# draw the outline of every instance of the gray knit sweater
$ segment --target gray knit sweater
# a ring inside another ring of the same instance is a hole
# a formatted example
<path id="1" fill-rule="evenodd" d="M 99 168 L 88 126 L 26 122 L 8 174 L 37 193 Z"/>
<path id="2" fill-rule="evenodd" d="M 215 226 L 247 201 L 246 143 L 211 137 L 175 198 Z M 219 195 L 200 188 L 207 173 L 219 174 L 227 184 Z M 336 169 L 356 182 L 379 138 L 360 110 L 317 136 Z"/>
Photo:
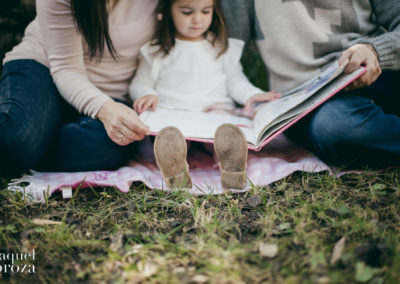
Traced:
<path id="1" fill-rule="evenodd" d="M 305 81 L 319 72 L 321 68 L 329 62 L 339 57 L 343 50 L 357 43 L 369 43 L 373 45 L 379 57 L 380 66 L 384 70 L 400 70 L 400 0 L 239 0 L 222 0 L 223 11 L 228 25 L 230 36 L 247 41 L 254 39 L 256 42 L 268 70 L 271 88 L 283 92 Z"/>

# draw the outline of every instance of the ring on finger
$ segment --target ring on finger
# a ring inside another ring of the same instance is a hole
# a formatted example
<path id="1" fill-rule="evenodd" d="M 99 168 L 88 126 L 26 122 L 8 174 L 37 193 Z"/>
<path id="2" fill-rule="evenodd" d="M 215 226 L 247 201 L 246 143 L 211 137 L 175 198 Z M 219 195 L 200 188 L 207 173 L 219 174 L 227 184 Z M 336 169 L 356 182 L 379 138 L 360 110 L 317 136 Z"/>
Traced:
<path id="1" fill-rule="evenodd" d="M 121 134 L 120 137 L 120 141 L 121 143 L 124 137 L 124 134 Z"/>

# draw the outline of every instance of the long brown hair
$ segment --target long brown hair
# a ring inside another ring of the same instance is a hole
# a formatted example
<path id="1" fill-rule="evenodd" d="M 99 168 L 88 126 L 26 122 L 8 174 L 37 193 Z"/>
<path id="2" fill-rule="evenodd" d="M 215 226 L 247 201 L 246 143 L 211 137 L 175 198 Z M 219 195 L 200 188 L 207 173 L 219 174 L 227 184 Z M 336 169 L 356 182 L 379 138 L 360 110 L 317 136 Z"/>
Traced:
<path id="1" fill-rule="evenodd" d="M 104 53 L 105 44 L 115 61 L 117 58 L 117 53 L 110 37 L 108 23 L 108 0 L 71 0 L 71 11 L 78 30 L 81 33 L 87 44 L 90 57 L 91 60 L 96 56 L 98 56 L 97 62 L 100 61 Z"/>
<path id="2" fill-rule="evenodd" d="M 153 39 L 153 45 L 157 45 L 160 46 L 159 51 L 167 55 L 175 45 L 175 28 L 172 16 L 171 7 L 175 0 L 160 0 L 157 7 L 156 12 L 159 17 L 157 22 L 155 35 Z M 223 16 L 221 7 L 220 0 L 214 0 L 213 12 L 212 21 L 209 30 L 211 33 L 211 42 L 214 47 L 216 43 L 220 47 L 220 51 L 218 55 L 219 56 L 226 52 L 228 48 L 228 38 L 226 25 Z"/>

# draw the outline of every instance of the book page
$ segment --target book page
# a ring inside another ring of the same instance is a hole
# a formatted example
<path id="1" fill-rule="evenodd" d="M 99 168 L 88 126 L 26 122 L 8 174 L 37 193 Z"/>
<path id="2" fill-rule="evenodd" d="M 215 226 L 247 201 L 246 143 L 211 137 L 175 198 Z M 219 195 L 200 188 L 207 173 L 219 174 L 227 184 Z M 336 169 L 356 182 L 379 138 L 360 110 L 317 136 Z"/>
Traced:
<path id="1" fill-rule="evenodd" d="M 262 125 L 260 122 L 258 125 L 259 128 L 257 133 L 259 133 L 258 138 L 258 145 L 266 138 L 272 134 L 283 126 L 294 120 L 308 110 L 312 110 L 313 109 L 322 102 L 323 102 L 352 81 L 364 72 L 364 68 L 360 68 L 350 74 L 342 74 L 336 79 L 330 82 L 317 92 L 311 95 L 311 96 L 299 94 L 297 98 L 293 101 L 297 102 L 301 101 L 300 103 L 287 111 L 283 114 L 272 119 L 268 123 L 264 123 L 264 127 L 265 128 L 261 129 Z M 268 108 L 264 107 L 259 111 L 266 111 L 270 110 L 271 106 Z M 289 104 L 294 106 L 294 102 Z"/>
<path id="2" fill-rule="evenodd" d="M 229 123 L 234 124 L 240 127 L 250 145 L 256 145 L 256 136 L 253 127 L 253 123 L 251 119 L 245 117 L 241 117 L 233 115 L 226 115 L 209 113 L 178 110 L 161 108 L 159 108 L 155 111 L 146 111 L 139 116 L 144 123 L 150 127 L 150 133 L 155 134 L 165 127 L 170 126 L 174 126 L 178 128 L 186 138 L 190 140 L 203 139 L 212 140 L 214 137 L 214 133 L 219 126 L 225 123 Z"/>
<path id="3" fill-rule="evenodd" d="M 258 140 L 265 136 L 261 134 L 274 123 L 278 123 L 283 120 L 287 120 L 288 115 L 282 118 L 279 118 L 283 115 L 300 104 L 318 91 L 327 84 L 336 78 L 340 74 L 342 73 L 346 63 L 339 67 L 338 61 L 335 61 L 329 65 L 322 73 L 306 82 L 300 86 L 293 89 L 283 94 L 281 98 L 264 104 L 260 106 L 253 120 L 254 129 L 257 134 Z M 293 114 L 289 114 L 289 116 L 293 116 Z"/>

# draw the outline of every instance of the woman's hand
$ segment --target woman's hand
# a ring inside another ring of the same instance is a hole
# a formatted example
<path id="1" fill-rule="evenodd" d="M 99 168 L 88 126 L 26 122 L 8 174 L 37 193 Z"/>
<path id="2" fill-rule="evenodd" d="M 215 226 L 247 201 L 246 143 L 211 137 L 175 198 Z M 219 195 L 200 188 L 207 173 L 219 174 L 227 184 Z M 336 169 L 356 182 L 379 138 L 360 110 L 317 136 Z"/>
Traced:
<path id="1" fill-rule="evenodd" d="M 257 94 L 249 98 L 246 102 L 244 109 L 246 110 L 250 110 L 253 106 L 256 103 L 274 100 L 281 97 L 281 94 L 276 92 L 277 91 L 272 91 L 264 93 L 258 94 Z"/>
<path id="2" fill-rule="evenodd" d="M 98 113 L 97 117 L 104 125 L 108 135 L 112 141 L 119 145 L 124 146 L 129 144 L 137 140 L 141 140 L 147 135 L 149 131 L 149 127 L 143 124 L 143 123 L 139 118 L 134 110 L 123 104 L 110 100 L 103 104 Z"/>
<path id="3" fill-rule="evenodd" d="M 350 90 L 363 87 L 368 86 L 375 82 L 382 72 L 379 63 L 378 56 L 373 46 L 369 44 L 357 44 L 344 51 L 342 55 L 339 60 L 339 65 L 343 64 L 348 58 L 349 62 L 343 71 L 346 73 L 350 73 L 354 71 L 362 65 L 366 67 L 366 72 L 360 77 L 347 87 L 346 90 Z"/>
<path id="4" fill-rule="evenodd" d="M 136 100 L 135 101 L 133 107 L 135 111 L 139 114 L 140 114 L 150 108 L 151 108 L 152 111 L 155 111 L 159 101 L 158 97 L 150 94 L 151 95 L 146 95 Z"/>

